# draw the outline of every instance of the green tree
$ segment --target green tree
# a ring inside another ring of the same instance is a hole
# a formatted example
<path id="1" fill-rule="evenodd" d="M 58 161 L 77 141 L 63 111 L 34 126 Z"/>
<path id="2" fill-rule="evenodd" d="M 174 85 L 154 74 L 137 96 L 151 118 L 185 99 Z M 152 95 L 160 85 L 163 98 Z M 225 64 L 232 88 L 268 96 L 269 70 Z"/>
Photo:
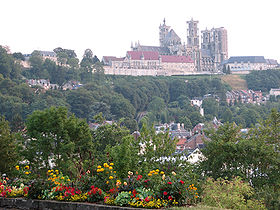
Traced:
<path id="1" fill-rule="evenodd" d="M 87 170 L 92 161 L 92 158 L 94 151 L 91 133 L 89 127 L 85 121 L 77 118 L 73 115 L 70 116 L 66 108 L 62 107 L 57 108 L 53 107 L 40 111 L 35 111 L 29 117 L 26 124 L 27 126 L 27 138 L 25 144 L 26 149 L 23 152 L 24 156 L 29 162 L 35 171 L 41 169 L 46 170 L 52 166 L 56 166 L 65 172 L 72 174 L 72 175 Z"/>
<path id="2" fill-rule="evenodd" d="M 1 144 L 0 151 L 0 174 L 10 174 L 16 165 L 18 160 L 19 160 L 19 156 L 17 152 L 17 142 L 15 134 L 12 133 L 9 126 L 8 121 L 5 120 L 3 116 L 1 116 L 0 119 L 0 146 Z"/>

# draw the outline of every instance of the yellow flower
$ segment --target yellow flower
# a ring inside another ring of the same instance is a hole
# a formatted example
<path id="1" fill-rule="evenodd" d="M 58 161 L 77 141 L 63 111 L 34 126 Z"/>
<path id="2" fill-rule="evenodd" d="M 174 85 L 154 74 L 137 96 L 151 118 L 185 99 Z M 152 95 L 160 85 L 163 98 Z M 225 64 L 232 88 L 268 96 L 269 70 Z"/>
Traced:
<path id="1" fill-rule="evenodd" d="M 109 181 L 106 181 L 106 184 L 109 184 Z"/>
<path id="2" fill-rule="evenodd" d="M 163 170 L 162 172 L 161 170 L 160 174 L 164 174 Z"/>
<path id="3" fill-rule="evenodd" d="M 99 169 L 102 168 L 99 164 L 97 168 Z"/>
<path id="4" fill-rule="evenodd" d="M 53 174 L 54 173 L 49 174 L 52 176 Z"/>
<path id="5" fill-rule="evenodd" d="M 152 176 L 151 172 L 150 174 L 149 172 L 148 176 Z"/>
<path id="6" fill-rule="evenodd" d="M 53 176 L 54 177 L 56 177 L 55 173 Z"/>
<path id="7" fill-rule="evenodd" d="M 62 177 L 60 178 L 64 180 L 64 177 Z"/>
<path id="8" fill-rule="evenodd" d="M 30 172 L 25 172 L 26 175 L 30 174 L 28 173 Z"/>
<path id="9" fill-rule="evenodd" d="M 103 172 L 104 170 L 104 168 L 102 168 L 101 167 L 100 172 Z"/>
<path id="10" fill-rule="evenodd" d="M 116 173 L 116 171 L 113 172 Z"/>
<path id="11" fill-rule="evenodd" d="M 70 179 L 67 179 L 67 181 L 70 181 Z"/>
<path id="12" fill-rule="evenodd" d="M 17 171 L 18 169 L 19 171 L 19 166 L 18 165 L 15 167 Z"/>
<path id="13" fill-rule="evenodd" d="M 28 171 L 29 167 L 27 164 L 25 167 Z"/>
<path id="14" fill-rule="evenodd" d="M 106 163 L 105 163 L 102 165 L 106 168 L 108 168 L 110 166 Z"/>
<path id="15" fill-rule="evenodd" d="M 158 175 L 158 172 L 153 173 L 156 175 Z"/>
<path id="16" fill-rule="evenodd" d="M 127 182 L 122 183 L 126 186 L 127 184 Z"/>
<path id="17" fill-rule="evenodd" d="M 115 165 L 113 164 L 115 163 L 110 163 L 111 166 Z"/>
<path id="18" fill-rule="evenodd" d="M 159 169 L 156 169 L 156 172 L 159 172 Z"/>
<path id="19" fill-rule="evenodd" d="M 114 168 L 110 166 L 109 169 L 112 170 Z"/>
<path id="20" fill-rule="evenodd" d="M 109 179 L 113 179 L 113 176 L 110 176 Z"/>
<path id="21" fill-rule="evenodd" d="M 166 179 L 165 178 L 165 174 L 162 175 L 162 180 Z"/>
<path id="22" fill-rule="evenodd" d="M 51 173 L 51 170 L 48 170 L 48 173 Z"/>

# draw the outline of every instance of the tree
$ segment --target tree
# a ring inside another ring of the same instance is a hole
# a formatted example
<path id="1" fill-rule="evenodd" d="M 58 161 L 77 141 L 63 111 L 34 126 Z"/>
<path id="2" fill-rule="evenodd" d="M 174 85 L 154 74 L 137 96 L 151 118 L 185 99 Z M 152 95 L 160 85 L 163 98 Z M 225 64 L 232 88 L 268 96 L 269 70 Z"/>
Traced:
<path id="1" fill-rule="evenodd" d="M 228 74 L 231 74 L 231 69 L 229 65 L 228 64 L 227 71 L 226 73 Z"/>
<path id="2" fill-rule="evenodd" d="M 8 78 L 15 79 L 19 78 L 20 74 L 20 66 L 15 60 L 12 55 L 7 54 L 6 50 L 0 46 L 0 74 L 2 74 L 4 78 Z"/>
<path id="3" fill-rule="evenodd" d="M 279 190 L 280 184 L 280 180 L 279 167 L 280 163 L 279 142 L 279 138 L 280 116 L 279 112 L 273 111 L 267 120 L 260 123 L 260 125 L 251 129 L 248 135 L 240 132 L 240 127 L 238 127 L 233 124 L 226 123 L 222 126 L 219 127 L 217 131 L 213 130 L 209 131 L 206 135 L 212 140 L 205 142 L 206 145 L 202 152 L 205 157 L 204 161 L 202 161 L 201 166 L 206 176 L 210 176 L 216 179 L 219 177 L 226 178 L 226 177 L 230 178 L 234 176 L 239 176 L 248 181 L 255 187 L 259 189 L 266 185 L 274 188 L 274 190 Z"/>
<path id="4" fill-rule="evenodd" d="M 16 165 L 18 160 L 19 160 L 19 156 L 17 152 L 17 142 L 15 134 L 12 133 L 9 126 L 8 121 L 5 120 L 3 116 L 1 116 L 0 119 L 0 146 L 1 144 L 0 151 L 0 174 L 4 174 L 5 173 L 10 174 Z"/>
<path id="5" fill-rule="evenodd" d="M 102 124 L 97 129 L 92 131 L 93 141 L 94 144 L 96 149 L 96 158 L 98 158 L 100 162 L 101 161 L 108 161 L 108 156 L 106 152 L 104 152 L 106 148 L 107 153 L 109 149 L 116 145 L 120 144 L 122 138 L 128 135 L 129 135 L 129 131 L 127 128 L 123 127 L 116 123 L 114 123 L 111 125 L 107 123 L 103 124 L 103 122 L 98 122 Z"/>
<path id="6" fill-rule="evenodd" d="M 32 113 L 27 120 L 27 137 L 25 144 L 26 149 L 23 152 L 24 156 L 29 162 L 35 171 L 40 169 L 45 170 L 53 166 L 59 167 L 63 171 L 71 174 L 76 173 L 80 173 L 88 168 L 93 159 L 91 159 L 94 153 L 94 151 L 91 133 L 89 127 L 85 121 L 77 118 L 73 115 L 69 114 L 66 108 L 62 107 L 56 108 L 52 107 L 41 111 L 36 111 Z"/>
<path id="7" fill-rule="evenodd" d="M 24 61 L 25 59 L 25 58 L 21 52 L 16 52 L 12 54 L 14 58 L 19 60 Z"/>

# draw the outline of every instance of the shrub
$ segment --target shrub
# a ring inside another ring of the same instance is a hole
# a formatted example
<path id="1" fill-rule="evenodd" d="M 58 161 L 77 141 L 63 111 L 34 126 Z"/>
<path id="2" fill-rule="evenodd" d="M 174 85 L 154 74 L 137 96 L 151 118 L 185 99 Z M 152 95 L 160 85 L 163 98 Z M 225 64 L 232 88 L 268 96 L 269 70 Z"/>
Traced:
<path id="1" fill-rule="evenodd" d="M 206 205 L 222 208 L 235 209 L 266 209 L 262 202 L 257 200 L 251 199 L 254 194 L 253 188 L 249 186 L 249 184 L 242 181 L 240 177 L 234 177 L 231 182 L 225 179 L 219 178 L 215 181 L 214 179 L 208 178 L 204 186 L 202 197 L 202 202 Z"/>

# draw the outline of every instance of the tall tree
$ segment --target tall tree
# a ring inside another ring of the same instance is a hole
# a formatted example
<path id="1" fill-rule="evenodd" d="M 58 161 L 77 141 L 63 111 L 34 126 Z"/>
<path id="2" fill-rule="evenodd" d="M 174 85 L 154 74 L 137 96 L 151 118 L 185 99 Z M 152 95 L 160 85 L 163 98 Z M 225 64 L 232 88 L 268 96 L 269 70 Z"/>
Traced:
<path id="1" fill-rule="evenodd" d="M 50 109 L 46 109 L 42 111 L 34 111 L 27 121 L 27 135 L 26 148 L 23 152 L 24 156 L 30 163 L 30 165 L 34 166 L 34 170 L 38 170 L 41 169 L 46 170 L 52 166 L 60 167 L 63 171 L 71 174 L 80 172 L 86 169 L 92 161 L 91 158 L 94 152 L 91 133 L 89 127 L 85 121 L 77 118 L 73 115 L 70 116 L 66 108 L 62 107 L 57 108 L 51 107 Z"/>
<path id="2" fill-rule="evenodd" d="M 5 120 L 3 116 L 1 116 L 0 119 L 0 146 L 1 144 L 0 151 L 0 174 L 4 174 L 5 173 L 10 174 L 10 173 L 17 163 L 19 157 L 17 151 L 17 145 L 16 138 L 15 134 L 12 133 L 9 126 L 8 121 Z"/>

